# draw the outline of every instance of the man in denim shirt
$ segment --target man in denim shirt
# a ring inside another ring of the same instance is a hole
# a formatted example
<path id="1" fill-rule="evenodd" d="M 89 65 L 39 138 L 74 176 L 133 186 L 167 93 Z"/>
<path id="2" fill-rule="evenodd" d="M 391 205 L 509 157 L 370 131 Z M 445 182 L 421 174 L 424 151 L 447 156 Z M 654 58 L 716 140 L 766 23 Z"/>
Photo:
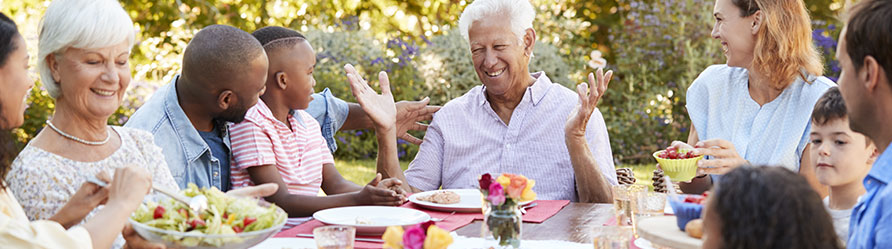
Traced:
<path id="1" fill-rule="evenodd" d="M 266 76 L 266 69 L 263 69 L 263 79 L 243 79 L 255 69 L 245 66 L 261 57 L 266 61 L 266 56 L 258 41 L 256 48 L 248 42 L 240 39 L 245 35 L 256 41 L 250 34 L 227 26 L 214 25 L 204 29 L 187 47 L 184 57 L 182 74 L 173 78 L 169 84 L 162 87 L 141 107 L 131 117 L 125 126 L 146 130 L 153 133 L 157 145 L 161 148 L 171 172 L 180 187 L 185 188 L 188 183 L 194 183 L 200 187 L 214 186 L 223 191 L 230 190 L 230 153 L 231 147 L 228 129 L 228 122 L 240 122 L 244 117 L 245 111 L 256 103 Z M 328 90 L 315 94 L 308 110 L 319 122 L 324 136 L 332 153 L 337 149 L 333 134 L 340 129 L 363 129 L 372 127 L 371 121 L 358 104 L 348 103 L 333 96 Z M 427 106 L 428 98 L 421 101 L 401 101 L 397 103 L 397 134 L 405 140 L 417 144 L 422 141 L 409 135 L 406 130 L 425 130 L 427 126 L 416 122 L 431 119 L 438 107 Z M 235 64 L 232 58 L 251 57 L 252 49 L 258 49 L 262 54 Z M 222 34 L 229 34 L 239 38 L 225 37 L 228 39 L 208 38 Z M 224 50 L 223 48 L 241 47 L 237 50 Z M 218 39 L 216 43 L 207 40 Z M 260 85 L 252 86 L 259 81 Z"/>
<path id="2" fill-rule="evenodd" d="M 853 209 L 850 221 L 849 236 L 847 244 L 848 248 L 860 249 L 869 248 L 892 248 L 892 201 L 892 190 L 889 186 L 892 181 L 892 126 L 892 80 L 892 49 L 892 10 L 892 0 L 865 0 L 853 7 L 848 17 L 847 24 L 840 35 L 837 54 L 842 70 L 839 81 L 840 92 L 845 100 L 852 130 L 863 133 L 872 139 L 881 153 L 875 162 L 863 183 L 867 191 Z"/>
<path id="3" fill-rule="evenodd" d="M 230 189 L 229 171 L 230 145 L 227 122 L 240 122 L 249 108 L 256 104 L 259 97 L 264 91 L 268 65 L 268 59 L 260 43 L 250 34 L 234 27 L 222 25 L 211 25 L 199 31 L 188 45 L 184 53 L 182 74 L 177 76 L 167 85 L 159 89 L 149 101 L 133 114 L 125 126 L 147 130 L 153 133 L 157 145 L 161 148 L 173 176 L 182 189 L 190 182 L 202 187 L 216 187 L 224 192 Z"/>

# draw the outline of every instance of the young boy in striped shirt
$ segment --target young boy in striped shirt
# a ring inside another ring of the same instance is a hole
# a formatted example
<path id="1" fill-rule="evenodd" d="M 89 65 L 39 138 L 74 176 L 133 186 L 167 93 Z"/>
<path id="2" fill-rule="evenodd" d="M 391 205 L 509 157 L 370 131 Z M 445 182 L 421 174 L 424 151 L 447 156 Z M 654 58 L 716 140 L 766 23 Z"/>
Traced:
<path id="1" fill-rule="evenodd" d="M 401 205 L 405 200 L 405 193 L 400 189 L 401 181 L 391 178 L 382 180 L 380 174 L 365 186 L 360 186 L 343 178 L 335 167 L 332 155 L 323 138 L 317 121 L 305 111 L 312 97 L 315 80 L 312 75 L 316 63 L 314 50 L 304 36 L 296 31 L 281 27 L 264 27 L 252 33 L 263 46 L 269 58 L 269 67 L 266 90 L 257 104 L 249 110 L 244 121 L 231 128 L 232 154 L 232 184 L 234 188 L 274 182 L 279 185 L 279 191 L 266 199 L 280 206 L 292 217 L 286 226 L 290 227 L 306 221 L 308 216 L 319 210 L 336 207 L 360 205 Z M 374 122 L 378 139 L 378 165 L 398 164 L 395 127 L 396 111 L 386 74 L 381 74 L 382 95 L 378 95 L 365 83 L 350 64 L 345 67 L 356 99 Z M 324 191 L 327 196 L 317 196 L 320 189 Z"/>

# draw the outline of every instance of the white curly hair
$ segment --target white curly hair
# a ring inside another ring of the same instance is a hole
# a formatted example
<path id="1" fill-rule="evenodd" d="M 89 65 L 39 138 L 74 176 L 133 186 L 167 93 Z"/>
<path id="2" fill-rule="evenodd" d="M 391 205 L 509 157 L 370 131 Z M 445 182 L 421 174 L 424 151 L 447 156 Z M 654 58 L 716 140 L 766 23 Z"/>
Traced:
<path id="1" fill-rule="evenodd" d="M 41 81 L 51 97 L 57 98 L 60 94 L 59 82 L 54 81 L 47 59 L 51 53 L 57 56 L 69 48 L 91 49 L 108 47 L 127 41 L 131 48 L 134 42 L 134 24 L 119 2 L 112 0 L 55 0 L 49 5 L 41 22 L 38 43 L 38 69 Z"/>
<path id="2" fill-rule="evenodd" d="M 495 14 L 506 14 L 510 20 L 512 32 L 517 35 L 518 41 L 522 41 L 527 29 L 533 28 L 533 23 L 536 14 L 533 5 L 527 0 L 476 0 L 466 7 L 459 18 L 458 25 L 463 38 L 469 43 L 469 30 L 471 25 L 476 21 L 489 17 Z"/>

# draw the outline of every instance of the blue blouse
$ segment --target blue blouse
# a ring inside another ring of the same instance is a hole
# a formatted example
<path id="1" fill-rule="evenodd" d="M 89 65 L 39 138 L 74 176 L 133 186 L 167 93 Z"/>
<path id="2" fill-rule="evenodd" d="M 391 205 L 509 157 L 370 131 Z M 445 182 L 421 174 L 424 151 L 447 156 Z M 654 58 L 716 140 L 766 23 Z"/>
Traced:
<path id="1" fill-rule="evenodd" d="M 713 65 L 703 71 L 687 90 L 686 107 L 693 125 L 696 130 L 700 141 L 711 139 L 724 139 L 733 143 L 739 155 L 754 165 L 764 165 L 781 166 L 798 173 L 801 156 L 808 142 L 811 125 L 811 114 L 815 104 L 825 91 L 835 85 L 829 78 L 809 76 L 810 84 L 798 77 L 774 100 L 761 106 L 749 96 L 748 83 L 748 73 L 747 69 L 723 65 Z"/>

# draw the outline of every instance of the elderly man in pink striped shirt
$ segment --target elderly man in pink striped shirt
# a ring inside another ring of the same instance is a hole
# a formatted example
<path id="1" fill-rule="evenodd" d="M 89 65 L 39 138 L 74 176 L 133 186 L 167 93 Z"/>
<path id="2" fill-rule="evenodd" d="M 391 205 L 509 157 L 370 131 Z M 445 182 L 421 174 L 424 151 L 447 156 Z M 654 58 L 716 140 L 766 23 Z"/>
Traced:
<path id="1" fill-rule="evenodd" d="M 510 0 L 478 0 L 466 7 L 459 20 L 459 28 L 469 44 L 475 70 L 482 84 L 446 104 L 435 114 L 417 154 L 405 174 L 395 167 L 378 169 L 384 176 L 405 179 L 414 192 L 439 189 L 477 188 L 477 176 L 486 173 L 507 173 L 522 174 L 537 181 L 534 188 L 540 199 L 564 199 L 573 201 L 606 203 L 612 201 L 611 186 L 617 183 L 606 127 L 602 117 L 596 106 L 613 73 L 604 74 L 599 70 L 596 82 L 594 74 L 589 74 L 590 94 L 586 83 L 578 86 L 578 94 L 558 84 L 551 82 L 544 72 L 530 73 L 528 68 L 537 34 L 531 26 L 536 12 L 530 2 Z"/>

